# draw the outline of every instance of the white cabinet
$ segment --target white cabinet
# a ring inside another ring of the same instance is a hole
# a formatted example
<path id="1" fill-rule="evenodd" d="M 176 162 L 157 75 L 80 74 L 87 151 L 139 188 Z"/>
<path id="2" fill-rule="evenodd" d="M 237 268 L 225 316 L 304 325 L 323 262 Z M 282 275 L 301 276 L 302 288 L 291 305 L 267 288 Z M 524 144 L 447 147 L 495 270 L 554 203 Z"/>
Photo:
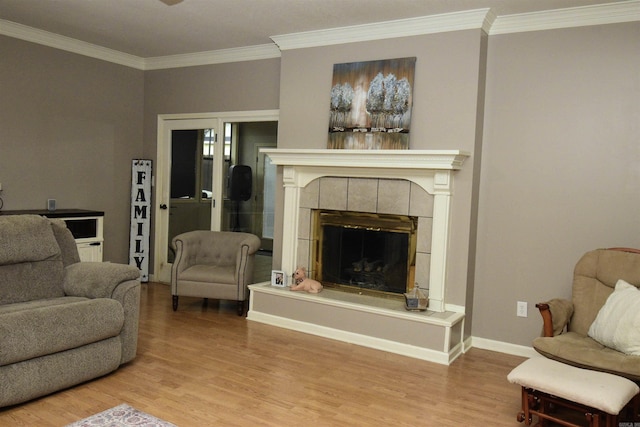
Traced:
<path id="1" fill-rule="evenodd" d="M 58 219 L 64 220 L 73 235 L 77 245 L 80 258 L 81 261 L 99 262 L 103 262 L 103 245 L 104 243 L 103 230 L 104 215 L 90 215 L 96 212 L 90 212 L 85 216 L 57 216 Z"/>
<path id="2" fill-rule="evenodd" d="M 102 249 L 102 243 L 96 242 L 92 242 L 90 243 L 77 243 L 78 250 L 79 256 L 81 261 L 98 262 L 102 262 L 103 258 Z"/>
<path id="3" fill-rule="evenodd" d="M 103 251 L 104 237 L 103 233 L 104 221 L 104 212 L 99 211 L 76 209 L 59 209 L 54 211 L 44 210 L 26 210 L 0 211 L 0 215 L 11 215 L 32 214 L 64 220 L 68 228 L 73 235 L 77 245 L 79 254 L 81 261 L 103 262 Z"/>

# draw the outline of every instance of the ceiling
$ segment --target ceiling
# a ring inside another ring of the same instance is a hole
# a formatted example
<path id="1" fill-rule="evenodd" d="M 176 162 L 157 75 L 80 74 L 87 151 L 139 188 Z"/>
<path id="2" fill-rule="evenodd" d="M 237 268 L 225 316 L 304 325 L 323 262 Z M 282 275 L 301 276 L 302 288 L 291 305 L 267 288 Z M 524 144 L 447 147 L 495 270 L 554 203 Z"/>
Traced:
<path id="1" fill-rule="evenodd" d="M 271 36 L 389 21 L 468 10 L 490 8 L 498 16 L 615 2 L 612 0 L 181 0 L 0 0 L 0 20 L 9 21 L 143 58 L 150 58 L 272 44 Z"/>

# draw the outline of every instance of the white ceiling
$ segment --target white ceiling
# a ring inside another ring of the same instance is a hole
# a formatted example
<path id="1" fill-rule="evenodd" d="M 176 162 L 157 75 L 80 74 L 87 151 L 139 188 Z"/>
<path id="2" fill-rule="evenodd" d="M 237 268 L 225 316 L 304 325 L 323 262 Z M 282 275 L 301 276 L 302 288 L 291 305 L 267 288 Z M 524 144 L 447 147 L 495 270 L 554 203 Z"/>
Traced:
<path id="1" fill-rule="evenodd" d="M 488 8 L 497 16 L 615 2 L 615 0 L 183 0 L 173 5 L 177 0 L 0 0 L 0 28 L 9 21 L 93 44 L 142 58 L 149 58 L 271 44 L 271 36 L 389 21 L 461 11 Z"/>

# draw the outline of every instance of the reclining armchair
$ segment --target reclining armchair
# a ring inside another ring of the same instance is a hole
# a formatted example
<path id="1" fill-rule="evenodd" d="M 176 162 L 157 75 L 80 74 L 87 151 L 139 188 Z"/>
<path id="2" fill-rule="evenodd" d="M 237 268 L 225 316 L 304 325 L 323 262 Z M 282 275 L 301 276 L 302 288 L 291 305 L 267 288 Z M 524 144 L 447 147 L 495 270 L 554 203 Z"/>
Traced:
<path id="1" fill-rule="evenodd" d="M 535 339 L 533 345 L 534 349 L 545 357 L 579 367 L 610 373 L 627 378 L 637 383 L 640 382 L 640 330 L 637 326 L 640 321 L 640 291 L 634 288 L 640 287 L 640 250 L 623 248 L 593 250 L 585 254 L 575 266 L 572 290 L 572 300 L 557 299 L 535 305 L 540 309 L 543 320 L 543 336 Z"/>
<path id="2" fill-rule="evenodd" d="M 80 262 L 77 246 L 73 236 L 62 220 L 52 220 L 36 215 L 0 215 L 0 407 L 14 405 L 106 375 L 135 358 L 137 350 L 140 290 L 140 271 L 134 266 L 107 262 Z"/>
<path id="3" fill-rule="evenodd" d="M 248 286 L 253 278 L 254 256 L 260 246 L 260 238 L 250 233 L 195 230 L 181 234 L 172 239 L 172 245 L 176 254 L 172 268 L 171 283 L 173 310 L 177 310 L 179 296 L 207 298 L 238 301 L 237 312 L 241 317 L 244 313 L 246 300 L 248 296 Z"/>

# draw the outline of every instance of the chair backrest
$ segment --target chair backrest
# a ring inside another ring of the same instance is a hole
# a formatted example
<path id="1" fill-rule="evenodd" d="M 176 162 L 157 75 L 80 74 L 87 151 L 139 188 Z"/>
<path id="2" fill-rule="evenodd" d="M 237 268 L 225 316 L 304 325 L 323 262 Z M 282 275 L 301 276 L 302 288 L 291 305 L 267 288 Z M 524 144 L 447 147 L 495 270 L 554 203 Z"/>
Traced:
<path id="1" fill-rule="evenodd" d="M 50 219 L 52 229 L 57 242 L 60 248 L 62 260 L 65 267 L 74 263 L 80 262 L 78 247 L 74 238 L 71 232 L 67 227 L 65 221 L 58 219 Z"/>
<path id="2" fill-rule="evenodd" d="M 622 279 L 635 286 L 640 288 L 640 250 L 623 248 L 614 248 L 610 249 L 599 249 L 588 252 L 579 260 L 575 267 L 572 294 L 572 299 L 574 307 L 574 312 L 568 330 L 586 336 L 590 326 L 595 319 L 599 311 L 613 291 L 618 280 Z"/>
<path id="3" fill-rule="evenodd" d="M 6 304 L 64 296 L 63 283 L 64 267 L 60 247 L 54 234 L 51 223 L 48 219 L 35 215 L 8 215 L 0 217 L 0 304 Z"/>

